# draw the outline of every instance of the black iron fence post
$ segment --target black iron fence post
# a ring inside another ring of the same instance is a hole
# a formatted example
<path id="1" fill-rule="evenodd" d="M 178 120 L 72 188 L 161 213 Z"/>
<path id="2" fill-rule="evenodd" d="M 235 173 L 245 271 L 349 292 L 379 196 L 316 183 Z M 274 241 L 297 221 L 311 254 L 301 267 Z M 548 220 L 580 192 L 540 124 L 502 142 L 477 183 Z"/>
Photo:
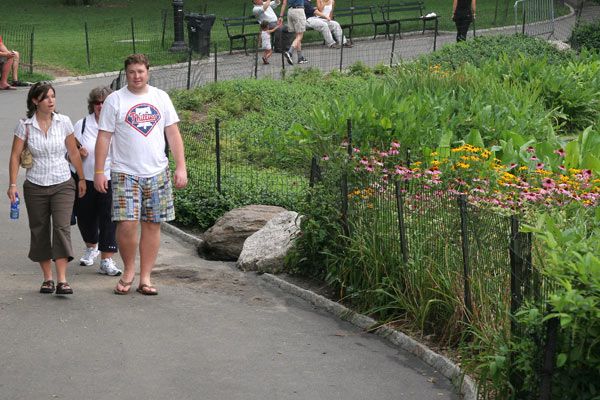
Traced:
<path id="1" fill-rule="evenodd" d="M 162 10 L 163 19 L 162 24 L 162 28 L 161 45 L 161 49 L 164 49 L 165 41 L 166 26 L 167 22 L 168 10 Z"/>
<path id="2" fill-rule="evenodd" d="M 552 378 L 554 371 L 556 361 L 555 361 L 557 349 L 557 337 L 559 325 L 559 318 L 549 318 L 546 323 L 546 342 L 544 350 L 543 364 L 540 373 L 540 385 L 539 400 L 552 400 Z M 549 308 L 548 313 L 553 312 Z"/>
<path id="3" fill-rule="evenodd" d="M 514 316 L 521 305 L 522 301 L 522 268 L 523 264 L 521 246 L 521 237 L 519 234 L 519 221 L 516 215 L 512 215 L 510 221 L 511 221 L 510 244 L 509 250 L 511 271 L 510 274 L 510 290 L 511 294 L 510 303 L 510 330 L 511 340 L 517 337 L 519 333 L 518 324 Z M 511 371 L 509 375 L 509 380 L 514 388 L 522 388 L 522 378 L 518 373 Z"/>
<path id="4" fill-rule="evenodd" d="M 88 29 L 87 22 L 85 22 L 84 26 L 85 30 L 86 46 L 87 59 L 88 67 L 89 69 L 91 66 L 90 55 L 89 42 Z"/>
<path id="5" fill-rule="evenodd" d="M 256 35 L 254 38 L 255 57 L 254 62 L 254 76 L 257 80 L 258 76 L 258 52 L 259 54 L 258 41 Z"/>
<path id="6" fill-rule="evenodd" d="M 344 47 L 342 42 L 342 45 L 340 47 L 340 58 L 339 71 L 342 72 L 343 68 L 343 61 Z"/>
<path id="7" fill-rule="evenodd" d="M 437 42 L 438 30 L 438 20 L 436 17 L 435 21 L 434 26 L 435 24 L 434 31 L 434 42 L 433 51 L 436 51 Z"/>
<path id="8" fill-rule="evenodd" d="M 470 250 L 468 232 L 468 216 L 465 195 L 461 194 L 458 198 L 458 203 L 461 222 L 461 244 L 463 260 L 464 290 L 465 304 L 469 313 L 469 320 L 473 314 L 472 303 L 470 289 Z"/>
<path id="9" fill-rule="evenodd" d="M 316 182 L 317 181 L 321 181 L 321 177 L 320 170 L 316 156 L 313 156 L 311 162 L 310 172 L 309 183 L 309 187 L 313 188 Z"/>
<path id="10" fill-rule="evenodd" d="M 341 197 L 342 202 L 341 207 L 341 215 L 343 223 L 344 234 L 348 237 L 350 233 L 347 216 L 348 208 L 348 178 L 347 171 L 344 171 L 342 175 L 341 184 Z M 349 158 L 351 156 L 353 151 L 352 146 L 352 130 L 351 119 L 347 119 L 347 134 L 348 140 L 347 150 Z"/>
<path id="11" fill-rule="evenodd" d="M 30 43 L 30 49 L 31 47 L 30 56 L 30 63 L 29 70 L 30 74 L 33 74 L 33 63 L 34 55 L 33 57 L 34 51 L 34 31 L 35 27 L 33 25 L 32 27 Z"/>
<path id="12" fill-rule="evenodd" d="M 216 160 L 217 182 L 217 190 L 221 195 L 221 170 L 220 137 L 220 132 L 219 125 L 220 121 L 217 117 L 215 120 L 215 142 Z"/>
<path id="13" fill-rule="evenodd" d="M 136 53 L 135 38 L 134 20 L 133 16 L 132 18 L 131 16 L 131 26 L 132 44 L 133 51 L 134 55 Z"/>
<path id="14" fill-rule="evenodd" d="M 395 184 L 395 193 L 397 202 L 398 216 L 400 239 L 401 250 L 403 258 L 403 262 L 406 264 L 408 261 L 407 245 L 406 238 L 406 231 L 405 227 L 403 202 L 404 200 L 402 191 L 400 187 L 400 183 L 396 177 Z"/>
<path id="15" fill-rule="evenodd" d="M 217 52 L 217 44 L 215 41 L 214 48 L 214 81 L 217 82 L 218 76 L 218 71 Z"/>
<path id="16" fill-rule="evenodd" d="M 188 53 L 188 59 L 187 78 L 187 86 L 186 84 L 187 90 L 190 90 L 191 86 L 191 73 L 192 53 L 192 47 L 190 47 Z"/>
<path id="17" fill-rule="evenodd" d="M 393 64 L 393 59 L 395 50 L 396 36 L 397 32 L 397 28 L 396 28 L 393 34 L 392 41 L 392 47 L 390 57 L 390 68 Z"/>

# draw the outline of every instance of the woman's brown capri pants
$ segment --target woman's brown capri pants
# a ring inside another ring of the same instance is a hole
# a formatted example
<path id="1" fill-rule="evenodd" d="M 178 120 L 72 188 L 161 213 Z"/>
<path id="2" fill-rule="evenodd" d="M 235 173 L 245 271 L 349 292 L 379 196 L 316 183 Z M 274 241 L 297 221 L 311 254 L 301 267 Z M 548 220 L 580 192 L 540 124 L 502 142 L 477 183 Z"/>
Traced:
<path id="1" fill-rule="evenodd" d="M 23 193 L 28 215 L 30 232 L 30 249 L 28 257 L 35 262 L 40 262 L 51 259 L 67 258 L 70 262 L 73 258 L 71 242 L 71 231 L 70 222 L 76 189 L 74 181 L 71 177 L 67 182 L 49 186 L 42 186 L 34 184 L 26 180 L 23 186 Z"/>

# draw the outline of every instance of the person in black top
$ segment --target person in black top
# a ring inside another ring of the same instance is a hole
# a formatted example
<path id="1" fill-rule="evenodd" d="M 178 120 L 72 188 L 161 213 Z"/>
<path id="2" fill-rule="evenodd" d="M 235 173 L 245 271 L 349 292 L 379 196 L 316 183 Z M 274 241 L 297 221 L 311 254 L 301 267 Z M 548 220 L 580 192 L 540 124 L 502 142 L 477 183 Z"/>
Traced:
<path id="1" fill-rule="evenodd" d="M 476 13 L 476 0 L 454 0 L 453 5 L 452 20 L 455 22 L 457 30 L 457 42 L 466 40 L 466 36 L 471 22 L 474 21 Z"/>

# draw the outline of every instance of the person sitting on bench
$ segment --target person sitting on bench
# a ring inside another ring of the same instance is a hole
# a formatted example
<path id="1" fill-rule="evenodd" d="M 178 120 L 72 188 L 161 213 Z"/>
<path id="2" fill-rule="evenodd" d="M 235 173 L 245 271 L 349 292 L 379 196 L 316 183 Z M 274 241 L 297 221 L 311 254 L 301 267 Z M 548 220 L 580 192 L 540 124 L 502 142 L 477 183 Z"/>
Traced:
<path id="1" fill-rule="evenodd" d="M 317 8 L 315 9 L 312 4 L 311 0 L 305 0 L 304 8 L 307 20 L 307 26 L 318 31 L 322 34 L 326 44 L 330 48 L 335 49 L 339 49 L 340 45 L 344 45 L 346 47 L 353 47 L 344 35 L 340 25 L 337 21 L 333 20 L 333 13 L 334 1 L 330 0 L 326 1 L 322 0 L 317 0 Z"/>
<path id="2" fill-rule="evenodd" d="M 16 90 L 15 86 L 29 86 L 29 84 L 18 80 L 18 71 L 20 55 L 17 51 L 8 49 L 3 42 L 0 35 L 0 62 L 3 62 L 1 70 L 0 86 L 0 90 Z M 8 75 L 12 68 L 12 80 L 10 84 L 8 82 Z"/>

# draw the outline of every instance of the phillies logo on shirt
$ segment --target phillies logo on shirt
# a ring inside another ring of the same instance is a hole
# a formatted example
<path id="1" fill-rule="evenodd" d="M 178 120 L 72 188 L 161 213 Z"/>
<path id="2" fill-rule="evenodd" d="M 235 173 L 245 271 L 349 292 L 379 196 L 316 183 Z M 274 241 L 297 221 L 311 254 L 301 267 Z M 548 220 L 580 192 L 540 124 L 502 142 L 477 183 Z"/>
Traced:
<path id="1" fill-rule="evenodd" d="M 157 124 L 161 117 L 160 113 L 156 107 L 150 104 L 142 103 L 144 104 L 139 104 L 131 108 L 126 115 L 126 122 L 132 127 L 145 136 L 147 136 Z"/>

